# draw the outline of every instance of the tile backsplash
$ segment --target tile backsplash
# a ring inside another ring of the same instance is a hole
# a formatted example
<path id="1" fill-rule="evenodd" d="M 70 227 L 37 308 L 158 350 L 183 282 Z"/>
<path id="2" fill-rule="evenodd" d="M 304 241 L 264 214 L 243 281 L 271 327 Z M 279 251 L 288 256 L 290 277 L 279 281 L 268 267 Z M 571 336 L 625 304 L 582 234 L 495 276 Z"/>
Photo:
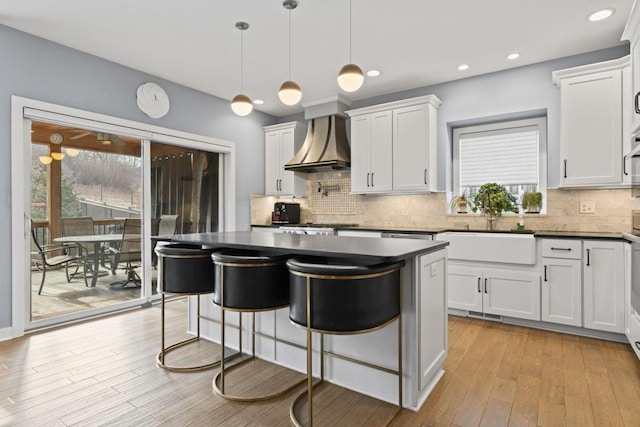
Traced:
<path id="1" fill-rule="evenodd" d="M 350 195 L 350 172 L 312 173 L 307 177 L 308 197 L 291 199 L 256 195 L 251 198 L 251 223 L 261 225 L 270 224 L 273 205 L 276 201 L 293 201 L 301 204 L 301 222 L 330 223 L 354 223 L 362 226 L 435 229 L 450 228 L 461 228 L 482 229 L 486 227 L 486 220 L 483 216 L 474 214 L 447 214 L 446 193 L 435 193 L 420 195 Z M 525 214 L 525 228 L 536 230 L 610 232 L 630 231 L 631 227 L 631 212 L 639 204 L 628 189 L 574 189 L 570 190 L 548 189 L 546 205 L 547 213 L 543 215 Z M 496 220 L 494 227 L 499 230 L 510 230 L 516 227 L 518 215 L 505 215 Z M 580 201 L 595 201 L 595 214 L 579 214 Z M 318 182 L 331 189 L 324 195 L 318 192 Z"/>

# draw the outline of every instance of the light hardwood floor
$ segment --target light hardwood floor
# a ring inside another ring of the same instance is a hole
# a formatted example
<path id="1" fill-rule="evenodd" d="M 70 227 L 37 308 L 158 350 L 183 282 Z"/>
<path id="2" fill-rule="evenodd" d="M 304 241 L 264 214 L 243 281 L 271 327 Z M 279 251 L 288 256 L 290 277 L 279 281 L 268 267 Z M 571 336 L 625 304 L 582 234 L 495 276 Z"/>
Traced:
<path id="1" fill-rule="evenodd" d="M 211 382 L 215 370 L 193 373 L 171 373 L 155 366 L 155 356 L 159 349 L 159 307 L 129 312 L 0 343 L 0 426 L 61 426 L 84 425 L 143 426 L 161 425 L 174 426 L 281 426 L 289 425 L 289 405 L 298 390 L 276 400 L 251 404 L 225 401 L 212 393 Z M 394 422 L 395 426 L 435 426 L 444 425 L 473 426 L 528 425 L 561 426 L 615 425 L 640 426 L 640 362 L 626 345 L 464 318 L 449 317 L 449 356 L 445 363 L 446 374 L 419 413 L 404 410 Z M 314 425 L 363 426 L 381 425 L 393 416 L 393 406 L 330 384 L 322 384 L 314 396 Z M 281 386 L 301 375 L 259 360 L 227 377 L 228 391 L 259 393 L 263 390 Z M 186 326 L 186 302 L 179 300 L 167 304 L 168 341 L 182 339 Z M 172 355 L 173 363 L 199 363 L 218 350 L 215 344 L 203 342 Z"/>

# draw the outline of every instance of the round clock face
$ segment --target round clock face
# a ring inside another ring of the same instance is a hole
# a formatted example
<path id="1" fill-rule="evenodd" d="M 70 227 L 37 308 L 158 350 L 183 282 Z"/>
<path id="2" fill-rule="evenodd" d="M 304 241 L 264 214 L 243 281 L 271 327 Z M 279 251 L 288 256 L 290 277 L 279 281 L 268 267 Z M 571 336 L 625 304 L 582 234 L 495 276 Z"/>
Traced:
<path id="1" fill-rule="evenodd" d="M 163 117 L 168 113 L 170 106 L 168 95 L 157 83 L 149 82 L 139 86 L 137 90 L 137 104 L 141 111 L 142 111 L 150 117 L 155 119 Z"/>
<path id="2" fill-rule="evenodd" d="M 54 144 L 61 144 L 63 141 L 63 136 L 60 134 L 58 133 L 54 133 L 50 135 L 50 141 Z"/>

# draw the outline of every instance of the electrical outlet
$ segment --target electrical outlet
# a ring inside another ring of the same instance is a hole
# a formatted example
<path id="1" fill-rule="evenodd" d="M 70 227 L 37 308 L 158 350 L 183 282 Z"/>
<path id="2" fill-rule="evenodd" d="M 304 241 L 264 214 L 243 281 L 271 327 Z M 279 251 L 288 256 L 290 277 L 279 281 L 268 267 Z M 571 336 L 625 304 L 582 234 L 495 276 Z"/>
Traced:
<path id="1" fill-rule="evenodd" d="M 595 201 L 580 201 L 580 206 L 579 210 L 580 214 L 595 214 Z"/>

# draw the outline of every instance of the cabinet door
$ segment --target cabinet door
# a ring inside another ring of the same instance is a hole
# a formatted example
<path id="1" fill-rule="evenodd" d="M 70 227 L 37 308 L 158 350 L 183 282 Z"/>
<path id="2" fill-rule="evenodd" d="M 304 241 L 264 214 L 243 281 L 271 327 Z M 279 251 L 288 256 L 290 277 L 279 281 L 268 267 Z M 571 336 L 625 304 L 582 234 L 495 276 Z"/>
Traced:
<path id="1" fill-rule="evenodd" d="M 294 187 L 295 181 L 294 172 L 284 170 L 284 165 L 295 156 L 294 150 L 295 138 L 294 128 L 290 129 L 282 130 L 280 133 L 280 144 L 279 157 L 280 179 L 281 179 L 279 187 L 281 195 L 294 195 L 295 191 Z"/>
<path id="2" fill-rule="evenodd" d="M 393 112 L 393 189 L 399 191 L 405 191 L 428 190 L 429 146 L 429 127 L 427 105 L 417 105 L 409 107 L 396 109 Z"/>
<path id="3" fill-rule="evenodd" d="M 640 126 L 640 44 L 639 40 L 632 41 L 631 57 L 632 61 L 632 80 L 631 105 L 625 105 L 625 108 L 629 108 L 633 115 L 631 127 L 632 132 Z"/>
<path id="4" fill-rule="evenodd" d="M 621 70 L 617 69 L 564 79 L 561 84 L 561 176 L 563 185 L 615 184 L 621 182 L 622 156 L 622 95 Z"/>
<path id="5" fill-rule="evenodd" d="M 461 267 L 450 264 L 448 272 L 448 307 L 456 309 L 479 312 L 483 312 L 483 301 L 481 283 L 482 279 L 480 270 Z"/>
<path id="6" fill-rule="evenodd" d="M 484 272 L 482 285 L 483 291 L 483 307 L 485 313 L 539 321 L 540 319 L 540 276 L 532 273 L 511 271 L 493 270 Z"/>
<path id="7" fill-rule="evenodd" d="M 280 169 L 282 166 L 280 163 L 280 131 L 275 131 L 273 132 L 268 132 L 265 136 L 265 195 L 280 195 L 279 189 Z"/>
<path id="8" fill-rule="evenodd" d="M 541 320 L 544 321 L 580 327 L 582 326 L 582 261 L 578 259 L 568 259 L 548 258 L 542 257 L 543 273 L 541 291 Z"/>
<path id="9" fill-rule="evenodd" d="M 585 240 L 583 244 L 584 312 L 584 327 L 611 332 L 624 333 L 624 256 L 622 242 L 594 241 Z"/>
<path id="10" fill-rule="evenodd" d="M 392 190 L 392 165 L 393 147 L 392 140 L 393 136 L 392 115 L 391 111 L 383 111 L 385 112 L 373 113 L 371 116 L 371 167 L 370 184 L 371 192 L 388 192 Z"/>
<path id="11" fill-rule="evenodd" d="M 371 191 L 370 182 L 370 171 L 371 157 L 370 153 L 371 137 L 371 115 L 364 115 L 351 118 L 351 191 L 354 193 L 365 193 Z"/>

